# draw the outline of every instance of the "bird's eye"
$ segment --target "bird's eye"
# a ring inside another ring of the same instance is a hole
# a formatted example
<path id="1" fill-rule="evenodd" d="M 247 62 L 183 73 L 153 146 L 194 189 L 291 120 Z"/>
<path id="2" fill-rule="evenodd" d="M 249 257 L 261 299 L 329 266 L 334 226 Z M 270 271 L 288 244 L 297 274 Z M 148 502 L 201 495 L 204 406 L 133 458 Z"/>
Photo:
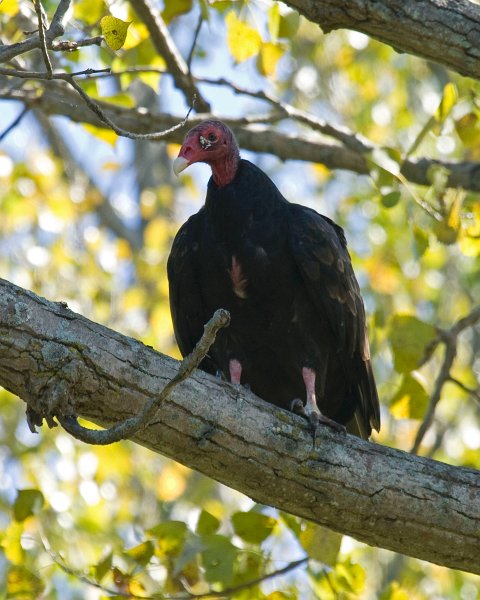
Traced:
<path id="1" fill-rule="evenodd" d="M 212 142 L 216 141 L 217 139 L 215 134 L 214 133 L 210 133 L 208 136 L 208 140 Z"/>

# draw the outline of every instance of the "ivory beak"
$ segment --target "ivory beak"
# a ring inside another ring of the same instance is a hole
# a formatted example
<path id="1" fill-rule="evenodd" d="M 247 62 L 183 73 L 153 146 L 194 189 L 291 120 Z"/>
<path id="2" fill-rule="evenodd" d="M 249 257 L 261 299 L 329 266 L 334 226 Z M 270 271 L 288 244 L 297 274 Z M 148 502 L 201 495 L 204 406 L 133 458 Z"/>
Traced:
<path id="1" fill-rule="evenodd" d="M 181 172 L 189 166 L 189 161 L 185 158 L 181 156 L 178 156 L 173 162 L 173 169 L 174 173 L 178 176 L 180 172 Z"/>

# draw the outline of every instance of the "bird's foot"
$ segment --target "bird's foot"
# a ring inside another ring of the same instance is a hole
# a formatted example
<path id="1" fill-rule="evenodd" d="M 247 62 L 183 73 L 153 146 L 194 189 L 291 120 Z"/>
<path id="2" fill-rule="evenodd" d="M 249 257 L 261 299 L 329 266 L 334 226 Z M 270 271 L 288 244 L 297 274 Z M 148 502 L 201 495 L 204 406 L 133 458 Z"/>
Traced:
<path id="1" fill-rule="evenodd" d="M 335 431 L 344 435 L 347 433 L 345 426 L 322 414 L 317 407 L 313 408 L 309 405 L 304 405 L 300 399 L 296 398 L 291 402 L 291 411 L 302 416 L 308 421 L 313 440 L 313 447 L 315 447 L 316 441 L 316 435 L 318 427 L 320 424 L 328 426 Z"/>

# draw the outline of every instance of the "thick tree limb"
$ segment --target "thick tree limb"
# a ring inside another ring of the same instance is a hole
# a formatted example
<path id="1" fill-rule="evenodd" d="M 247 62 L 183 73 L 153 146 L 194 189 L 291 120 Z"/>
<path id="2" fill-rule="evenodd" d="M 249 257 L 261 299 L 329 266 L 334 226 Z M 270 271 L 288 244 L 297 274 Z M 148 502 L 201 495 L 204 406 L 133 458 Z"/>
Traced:
<path id="1" fill-rule="evenodd" d="M 398 51 L 405 52 L 442 64 L 460 74 L 480 79 L 480 8 L 478 4 L 469 0 L 417 0 L 410 2 L 402 0 L 312 0 L 284 0 L 285 4 L 297 10 L 309 20 L 320 25 L 325 33 L 342 28 L 357 30 L 393 47 Z"/>
<path id="2" fill-rule="evenodd" d="M 259 502 L 272 505 L 354 537 L 361 541 L 450 567 L 480 574 L 480 478 L 477 470 L 455 467 L 363 441 L 351 436 L 336 435 L 326 428 L 319 431 L 316 450 L 312 449 L 310 433 L 301 418 L 263 402 L 250 393 L 197 371 L 189 380 L 179 385 L 148 427 L 134 436 L 133 440 L 241 491 Z M 132 339 L 110 330 L 73 313 L 60 303 L 50 302 L 0 279 L 0 384 L 23 399 L 38 413 L 77 414 L 105 427 L 136 414 L 175 375 L 179 363 Z"/>
<path id="3" fill-rule="evenodd" d="M 308 134 L 291 135 L 261 127 L 256 118 L 231 119 L 216 115 L 233 129 L 241 147 L 256 152 L 271 153 L 283 160 L 296 160 L 321 163 L 331 169 L 345 169 L 361 174 L 367 174 L 369 170 L 365 154 L 361 152 L 361 146 L 365 147 L 365 153 L 373 149 L 374 145 L 369 146 L 364 142 L 358 143 L 358 150 L 335 143 L 327 143 Z M 39 108 L 49 115 L 62 115 L 77 123 L 87 123 L 102 127 L 106 126 L 76 95 L 58 82 L 50 82 L 40 97 L 36 91 L 21 89 L 0 90 L 0 98 L 22 101 L 27 106 Z M 424 158 L 418 159 L 410 159 L 403 163 L 401 172 L 408 181 L 422 185 L 430 185 L 429 172 L 432 166 L 443 166 L 449 171 L 448 183 L 449 187 L 461 187 L 467 190 L 480 191 L 480 164 L 474 161 L 452 162 Z M 181 119 L 172 115 L 161 113 L 153 114 L 141 109 L 132 109 L 97 101 L 98 105 L 109 119 L 115 122 L 118 127 L 133 133 L 146 134 L 152 131 L 162 131 L 178 124 Z M 186 132 L 186 127 L 163 136 L 163 141 L 181 143 Z M 191 127 L 212 115 L 199 115 L 189 119 L 187 126 Z M 334 128 L 338 139 L 339 128 Z M 278 120 L 282 117 L 277 115 L 273 120 Z M 269 121 L 266 115 L 264 121 Z"/>

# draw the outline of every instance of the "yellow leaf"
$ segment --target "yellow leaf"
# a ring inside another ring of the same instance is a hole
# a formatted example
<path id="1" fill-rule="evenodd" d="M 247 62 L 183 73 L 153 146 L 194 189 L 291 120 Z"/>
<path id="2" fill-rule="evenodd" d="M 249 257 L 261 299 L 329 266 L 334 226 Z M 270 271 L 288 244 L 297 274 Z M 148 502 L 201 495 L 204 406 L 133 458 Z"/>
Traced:
<path id="1" fill-rule="evenodd" d="M 128 28 L 131 22 L 126 22 L 110 15 L 101 18 L 100 23 L 103 37 L 110 48 L 115 51 L 120 49 L 123 45 L 126 39 Z"/>
<path id="2" fill-rule="evenodd" d="M 117 134 L 113 130 L 104 128 L 97 127 L 89 124 L 84 124 L 83 126 L 85 130 L 99 139 L 113 146 L 114 146 L 118 138 Z"/>
<path id="3" fill-rule="evenodd" d="M 120 163 L 113 161 L 106 161 L 102 166 L 102 170 L 107 171 L 116 171 L 121 168 L 121 167 Z"/>
<path id="4" fill-rule="evenodd" d="M 284 53 L 284 48 L 281 44 L 276 44 L 269 42 L 267 42 L 262 44 L 257 65 L 260 72 L 267 77 L 271 77 L 275 75 L 276 68 L 278 61 Z"/>
<path id="5" fill-rule="evenodd" d="M 103 13 L 106 12 L 106 7 L 104 1 L 94 0 L 79 0 L 74 3 L 74 17 L 79 20 L 89 25 L 95 24 L 100 18 Z"/>
<path id="6" fill-rule="evenodd" d="M 242 62 L 258 54 L 262 43 L 261 37 L 257 30 L 252 28 L 246 23 L 237 18 L 235 13 L 232 11 L 226 15 L 227 33 L 227 41 L 230 51 L 236 62 Z"/>
<path id="7" fill-rule="evenodd" d="M 18 13 L 19 9 L 17 0 L 2 0 L 0 3 L 0 13 L 12 16 L 16 15 Z"/>

